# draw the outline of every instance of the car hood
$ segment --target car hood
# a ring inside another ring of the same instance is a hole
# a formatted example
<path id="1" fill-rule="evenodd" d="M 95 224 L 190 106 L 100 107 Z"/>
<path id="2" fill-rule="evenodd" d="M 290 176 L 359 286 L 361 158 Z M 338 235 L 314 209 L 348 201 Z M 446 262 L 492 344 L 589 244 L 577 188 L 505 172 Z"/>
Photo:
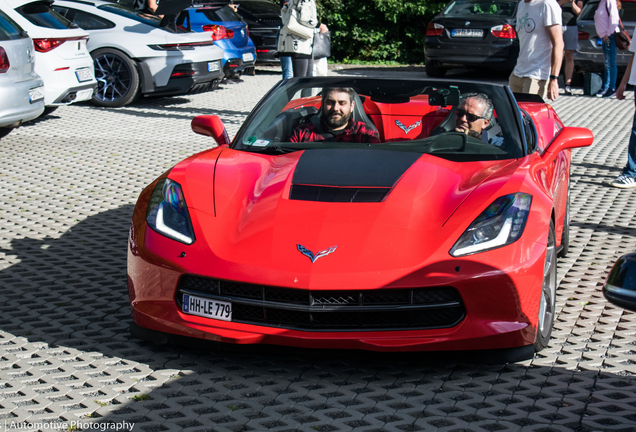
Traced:
<path id="1" fill-rule="evenodd" d="M 309 150 L 274 156 L 224 149 L 186 160 L 172 170 L 170 177 L 184 186 L 186 201 L 192 217 L 198 242 L 203 242 L 214 257 L 246 273 L 245 281 L 261 271 L 290 272 L 320 281 L 320 275 L 363 273 L 367 275 L 369 286 L 378 282 L 372 277 L 386 270 L 417 268 L 445 243 L 454 244 L 457 227 L 445 229 L 445 224 L 461 204 L 482 183 L 499 179 L 505 183 L 518 164 L 517 160 L 469 162 L 454 162 L 430 155 L 410 154 L 413 158 L 403 157 L 400 166 L 390 168 L 388 173 L 383 171 L 382 157 L 373 159 L 371 165 L 357 166 L 355 152 L 340 160 L 337 166 L 348 165 L 355 175 L 338 177 L 337 170 L 330 170 L 327 164 L 305 163 Z M 385 184 L 395 180 L 390 192 L 381 202 L 330 202 L 290 199 L 290 191 L 297 180 L 312 179 L 317 183 L 322 174 L 328 187 L 347 187 L 356 182 L 367 182 L 364 187 L 373 187 L 378 177 Z M 314 261 L 301 252 L 302 247 L 316 254 L 334 247 L 333 253 Z M 477 216 L 478 212 L 465 221 L 466 226 Z M 338 181 L 343 182 L 341 186 L 330 184 Z"/>

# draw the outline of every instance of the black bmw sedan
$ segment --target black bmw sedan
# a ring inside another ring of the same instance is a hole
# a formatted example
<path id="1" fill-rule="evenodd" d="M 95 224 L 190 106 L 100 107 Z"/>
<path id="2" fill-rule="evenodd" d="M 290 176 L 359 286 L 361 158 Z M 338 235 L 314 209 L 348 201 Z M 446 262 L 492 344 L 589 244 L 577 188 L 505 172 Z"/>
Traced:
<path id="1" fill-rule="evenodd" d="M 425 64 L 428 77 L 443 77 L 448 69 L 457 68 L 480 68 L 499 69 L 513 71 L 519 51 L 519 44 L 515 29 L 517 0 L 454 0 L 427 25 L 425 44 Z"/>
<path id="2" fill-rule="evenodd" d="M 251 38 L 256 47 L 257 56 L 256 62 L 276 62 L 280 60 L 275 55 L 277 52 L 277 41 L 278 33 L 282 24 L 280 12 L 280 7 L 278 2 L 274 3 L 264 0 L 243 0 L 239 1 L 235 0 L 235 4 L 240 3 L 237 12 L 241 16 L 248 26 Z"/>

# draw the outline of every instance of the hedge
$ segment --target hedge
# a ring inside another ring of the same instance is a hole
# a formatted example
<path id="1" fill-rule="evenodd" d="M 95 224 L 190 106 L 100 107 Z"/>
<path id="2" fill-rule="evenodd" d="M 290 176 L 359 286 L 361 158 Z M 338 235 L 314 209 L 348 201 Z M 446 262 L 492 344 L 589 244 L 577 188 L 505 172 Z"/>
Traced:
<path id="1" fill-rule="evenodd" d="M 445 6 L 446 1 L 424 0 L 401 1 L 397 0 L 317 0 L 318 18 L 329 26 L 332 36 L 332 61 L 395 62 L 409 64 L 420 64 L 424 62 L 423 47 L 427 23 Z"/>

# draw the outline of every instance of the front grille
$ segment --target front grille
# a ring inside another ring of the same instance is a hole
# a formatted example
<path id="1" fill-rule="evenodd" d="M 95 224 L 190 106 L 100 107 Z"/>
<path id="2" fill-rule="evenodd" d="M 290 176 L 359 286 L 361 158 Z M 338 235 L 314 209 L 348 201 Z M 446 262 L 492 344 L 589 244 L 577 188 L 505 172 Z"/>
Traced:
<path id="1" fill-rule="evenodd" d="M 279 287 L 265 286 L 186 275 L 180 279 L 176 299 L 179 308 L 184 294 L 188 294 L 232 303 L 232 321 L 274 327 L 319 331 L 388 330 L 438 328 L 451 327 L 459 323 L 465 317 L 465 309 L 456 288 L 449 287 L 398 289 L 350 290 L 311 291 Z"/>
<path id="2" fill-rule="evenodd" d="M 340 187 L 318 186 L 300 185 L 292 185 L 289 199 L 296 200 L 327 202 L 382 202 L 386 195 L 390 192 L 391 188 L 378 188 Z"/>

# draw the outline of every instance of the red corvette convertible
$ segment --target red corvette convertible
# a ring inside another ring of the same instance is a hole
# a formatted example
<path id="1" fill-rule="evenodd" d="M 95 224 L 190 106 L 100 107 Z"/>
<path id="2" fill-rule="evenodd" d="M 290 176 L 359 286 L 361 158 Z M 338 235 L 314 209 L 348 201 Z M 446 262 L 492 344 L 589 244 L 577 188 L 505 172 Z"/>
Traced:
<path id="1" fill-rule="evenodd" d="M 140 195 L 132 219 L 128 256 L 128 281 L 133 320 L 132 335 L 157 342 L 177 341 L 185 337 L 237 344 L 263 343 L 301 347 L 403 351 L 508 350 L 525 359 L 548 344 L 555 315 L 556 259 L 568 250 L 570 149 L 590 145 L 594 139 L 589 129 L 565 127 L 553 109 L 535 96 L 513 95 L 507 86 L 461 81 L 331 77 L 281 81 L 253 110 L 231 143 L 218 116 L 197 116 L 192 123 L 193 131 L 214 137 L 220 145 L 185 159 L 148 186 Z"/>

